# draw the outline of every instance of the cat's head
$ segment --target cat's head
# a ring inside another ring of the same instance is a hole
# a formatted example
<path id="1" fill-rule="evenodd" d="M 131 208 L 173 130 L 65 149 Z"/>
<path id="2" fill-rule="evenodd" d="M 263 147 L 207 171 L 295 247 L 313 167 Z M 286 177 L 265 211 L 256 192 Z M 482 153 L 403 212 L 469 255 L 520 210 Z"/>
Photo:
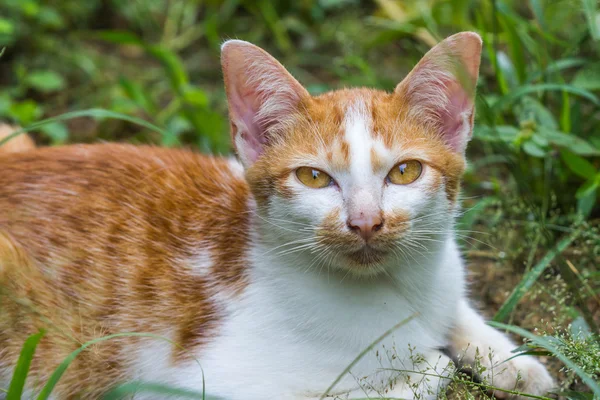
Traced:
<path id="1" fill-rule="evenodd" d="M 461 176 L 465 165 L 464 152 L 472 133 L 475 88 L 478 74 L 482 41 L 476 33 L 464 32 L 450 37 L 431 49 L 392 93 L 367 89 L 344 89 L 313 97 L 272 56 L 252 44 L 237 40 L 227 41 L 222 48 L 222 63 L 229 106 L 232 137 L 237 152 L 246 170 L 246 176 L 257 202 L 264 228 L 280 247 L 274 252 L 294 256 L 313 256 L 317 267 L 322 263 L 364 275 L 373 275 L 392 265 L 409 261 L 412 253 L 429 251 L 452 226 Z"/>

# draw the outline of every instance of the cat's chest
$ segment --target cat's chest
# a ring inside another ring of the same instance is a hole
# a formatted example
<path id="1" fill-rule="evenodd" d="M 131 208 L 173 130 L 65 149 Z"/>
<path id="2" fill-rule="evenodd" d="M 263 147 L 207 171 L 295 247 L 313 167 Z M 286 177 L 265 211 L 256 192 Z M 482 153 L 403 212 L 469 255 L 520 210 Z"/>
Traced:
<path id="1" fill-rule="evenodd" d="M 362 352 L 374 343 L 379 343 L 353 367 L 353 374 L 368 375 L 381 368 L 383 362 L 388 362 L 387 367 L 400 367 L 393 364 L 393 360 L 407 360 L 412 349 L 431 353 L 444 346 L 448 329 L 455 317 L 456 303 L 462 292 L 460 262 L 457 253 L 442 255 L 440 259 L 455 260 L 437 274 L 406 273 L 404 282 L 399 285 L 382 280 L 378 282 L 353 280 L 328 273 L 317 274 L 279 262 L 265 264 L 264 249 L 254 249 L 254 263 L 248 267 L 247 283 L 243 291 L 232 297 L 226 296 L 216 300 L 222 305 L 219 326 L 210 342 L 198 350 L 197 355 L 202 364 L 207 383 L 218 384 L 225 377 L 234 377 L 248 390 L 244 393 L 250 398 L 251 389 L 255 388 L 257 394 L 274 392 L 299 393 L 307 390 L 322 391 Z M 344 387 L 350 387 L 356 382 L 350 381 L 339 383 Z M 228 393 L 229 386 L 225 385 L 222 393 Z"/>
<path id="2" fill-rule="evenodd" d="M 229 304 L 228 313 L 218 335 L 201 357 L 208 375 L 218 375 L 222 360 L 227 360 L 228 372 L 249 381 L 263 381 L 267 375 L 275 391 L 282 387 L 304 389 L 323 390 L 362 352 L 373 343 L 379 343 L 354 366 L 353 373 L 370 375 L 388 361 L 387 367 L 399 367 L 389 360 L 408 359 L 411 348 L 428 353 L 443 345 L 448 327 L 454 317 L 451 311 L 455 296 L 447 290 L 434 293 L 401 293 L 396 286 L 335 280 L 328 277 L 283 270 L 275 276 L 258 273 L 252 276 L 246 289 L 235 302 Z M 341 384 L 351 388 L 354 381 L 350 380 Z"/>

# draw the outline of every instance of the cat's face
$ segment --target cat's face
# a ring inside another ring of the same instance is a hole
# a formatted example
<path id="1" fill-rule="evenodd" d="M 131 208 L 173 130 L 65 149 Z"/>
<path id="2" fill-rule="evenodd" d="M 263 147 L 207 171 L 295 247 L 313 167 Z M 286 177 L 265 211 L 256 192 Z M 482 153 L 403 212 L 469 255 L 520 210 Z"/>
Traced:
<path id="1" fill-rule="evenodd" d="M 264 230 L 275 245 L 274 253 L 293 257 L 310 255 L 316 268 L 325 265 L 345 269 L 359 275 L 373 275 L 395 265 L 408 262 L 417 254 L 428 251 L 451 227 L 460 180 L 464 167 L 464 150 L 472 129 L 474 88 L 478 72 L 481 41 L 476 34 L 462 33 L 448 39 L 430 51 L 393 93 L 364 89 L 341 90 L 313 97 L 276 61 L 265 52 L 247 42 L 231 41 L 223 46 L 223 64 L 229 102 L 233 139 L 238 153 L 247 170 L 247 178 L 257 201 Z"/>

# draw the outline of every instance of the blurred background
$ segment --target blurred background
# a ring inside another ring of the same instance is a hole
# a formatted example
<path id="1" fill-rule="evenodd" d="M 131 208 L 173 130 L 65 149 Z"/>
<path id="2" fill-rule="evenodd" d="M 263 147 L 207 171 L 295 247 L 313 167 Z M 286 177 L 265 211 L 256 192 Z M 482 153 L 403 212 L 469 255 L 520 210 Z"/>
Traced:
<path id="1" fill-rule="evenodd" d="M 569 367 L 549 356 L 545 358 L 572 399 L 593 399 L 585 378 L 600 380 L 600 208 L 598 200 L 600 173 L 600 8 L 597 0 L 299 0 L 293 1 L 271 0 L 0 0 L 0 120 L 28 127 L 39 145 L 109 141 L 192 147 L 199 151 L 226 154 L 231 151 L 225 99 L 219 62 L 219 45 L 227 38 L 245 39 L 262 47 L 279 59 L 313 94 L 348 86 L 370 86 L 391 91 L 430 47 L 448 35 L 465 30 L 477 31 L 485 41 L 478 92 L 476 128 L 468 153 L 470 164 L 464 181 L 463 211 L 456 231 L 472 271 L 472 291 L 489 316 L 500 322 L 518 325 L 542 335 L 553 335 L 554 350 L 572 360 L 577 368 Z"/>

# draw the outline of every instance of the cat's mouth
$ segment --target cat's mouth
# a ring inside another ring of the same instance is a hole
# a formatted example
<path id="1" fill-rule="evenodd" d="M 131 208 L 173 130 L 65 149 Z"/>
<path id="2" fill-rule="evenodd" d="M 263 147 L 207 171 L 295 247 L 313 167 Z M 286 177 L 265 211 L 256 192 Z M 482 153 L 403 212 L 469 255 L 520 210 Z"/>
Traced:
<path id="1" fill-rule="evenodd" d="M 376 249 L 369 245 L 365 245 L 365 246 L 358 250 L 346 254 L 346 257 L 354 264 L 360 267 L 370 267 L 378 265 L 384 262 L 387 257 L 388 253 L 384 251 Z"/>

